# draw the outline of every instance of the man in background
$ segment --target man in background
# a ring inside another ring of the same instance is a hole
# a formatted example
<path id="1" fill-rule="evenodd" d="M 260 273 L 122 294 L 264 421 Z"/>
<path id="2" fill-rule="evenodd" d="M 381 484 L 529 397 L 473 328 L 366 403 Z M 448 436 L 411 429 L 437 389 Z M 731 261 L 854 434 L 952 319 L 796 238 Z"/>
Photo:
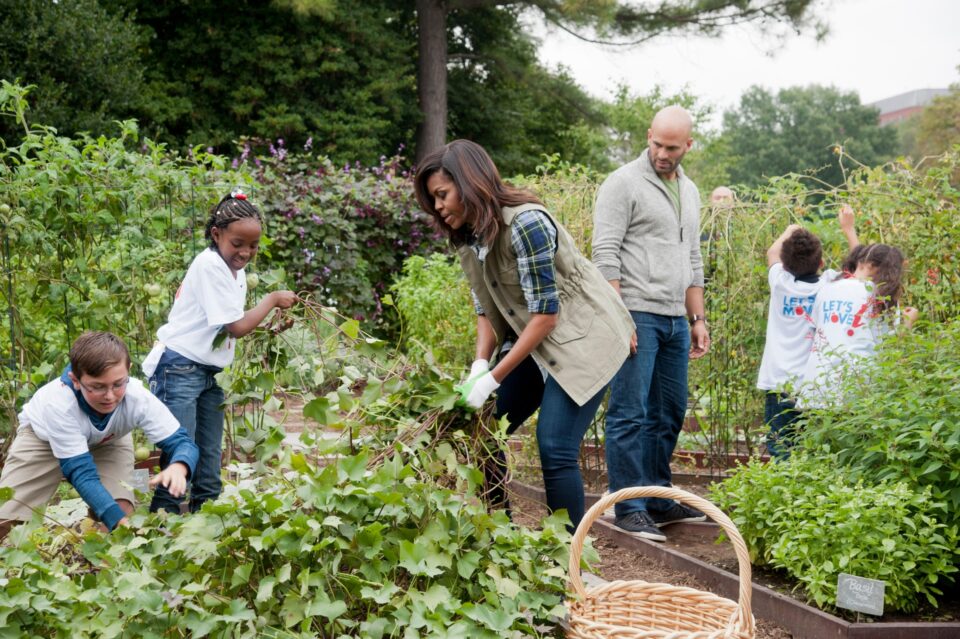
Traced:
<path id="1" fill-rule="evenodd" d="M 610 174 L 598 190 L 594 215 L 593 260 L 608 281 L 620 293 L 636 324 L 636 347 L 611 384 L 611 391 L 606 420 L 606 455 L 610 492 L 633 486 L 671 486 L 670 461 L 686 414 L 688 360 L 706 355 L 710 342 L 704 315 L 704 274 L 699 242 L 700 195 L 696 186 L 684 173 L 679 164 L 692 145 L 692 118 L 686 110 L 677 105 L 663 108 L 655 116 L 648 131 L 648 148 L 641 156 Z M 659 526 L 684 521 L 704 521 L 704 513 L 670 500 L 645 498 L 617 503 L 615 526 L 648 539 L 665 541 Z"/>

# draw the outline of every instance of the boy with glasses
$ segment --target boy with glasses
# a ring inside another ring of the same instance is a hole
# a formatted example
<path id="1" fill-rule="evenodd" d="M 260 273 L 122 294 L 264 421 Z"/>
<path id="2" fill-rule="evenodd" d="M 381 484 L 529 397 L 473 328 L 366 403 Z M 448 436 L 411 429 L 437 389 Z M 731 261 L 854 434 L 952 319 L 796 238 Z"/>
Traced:
<path id="1" fill-rule="evenodd" d="M 19 427 L 0 475 L 0 488 L 13 488 L 13 498 L 0 505 L 0 540 L 17 521 L 28 520 L 34 510 L 45 505 L 53 495 L 61 479 L 66 478 L 90 507 L 91 514 L 109 530 L 126 523 L 126 517 L 134 508 L 134 495 L 125 482 L 130 482 L 134 459 L 131 431 L 139 426 L 150 441 L 159 447 L 170 461 L 150 482 L 151 487 L 162 485 L 173 494 L 182 495 L 195 468 L 199 453 L 197 446 L 163 403 L 137 380 L 130 378 L 130 357 L 125 344 L 115 335 L 105 332 L 86 332 L 75 341 L 69 353 L 70 363 L 59 378 L 40 387 L 18 415 Z"/>

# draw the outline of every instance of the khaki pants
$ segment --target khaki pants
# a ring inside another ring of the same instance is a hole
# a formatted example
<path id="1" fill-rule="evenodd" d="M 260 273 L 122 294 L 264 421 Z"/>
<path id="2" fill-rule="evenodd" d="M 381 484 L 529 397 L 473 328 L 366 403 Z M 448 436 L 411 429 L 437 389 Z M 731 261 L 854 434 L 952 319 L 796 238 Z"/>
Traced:
<path id="1" fill-rule="evenodd" d="M 13 498 L 0 506 L 0 522 L 7 520 L 28 521 L 35 510 L 46 505 L 54 494 L 63 477 L 58 460 L 53 454 L 49 443 L 38 438 L 30 427 L 22 427 L 18 432 L 10 448 L 0 479 L 0 486 L 13 488 L 15 493 Z M 101 481 L 113 498 L 127 500 L 132 504 L 136 503 L 132 490 L 123 484 L 131 481 L 134 459 L 132 435 L 128 434 L 120 438 L 110 440 L 90 449 Z"/>

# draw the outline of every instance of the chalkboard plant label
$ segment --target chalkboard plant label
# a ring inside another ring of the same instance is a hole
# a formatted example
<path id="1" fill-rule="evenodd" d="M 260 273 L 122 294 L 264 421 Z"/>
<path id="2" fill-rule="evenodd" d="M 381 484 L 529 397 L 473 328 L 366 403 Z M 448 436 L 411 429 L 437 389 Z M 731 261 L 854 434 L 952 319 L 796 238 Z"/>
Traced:
<path id="1" fill-rule="evenodd" d="M 841 572 L 838 577 L 837 592 L 837 607 L 878 616 L 883 616 L 885 581 L 859 577 Z"/>

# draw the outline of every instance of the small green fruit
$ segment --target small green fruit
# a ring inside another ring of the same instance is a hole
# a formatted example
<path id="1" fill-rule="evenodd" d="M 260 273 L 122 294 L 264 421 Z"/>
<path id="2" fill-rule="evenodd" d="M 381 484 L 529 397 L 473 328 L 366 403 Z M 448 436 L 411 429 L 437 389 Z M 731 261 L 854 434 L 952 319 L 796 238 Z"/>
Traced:
<path id="1" fill-rule="evenodd" d="M 145 446 L 141 446 L 136 448 L 135 453 L 135 459 L 138 461 L 143 461 L 147 460 L 150 456 L 150 449 Z"/>
<path id="2" fill-rule="evenodd" d="M 159 297 L 162 293 L 162 288 L 159 284 L 155 283 L 149 283 L 151 284 L 146 284 L 144 288 L 147 294 L 151 297 Z"/>
<path id="3" fill-rule="evenodd" d="M 0 205 L 0 214 L 6 215 L 10 213 L 11 212 L 11 208 L 8 204 L 4 203 Z"/>
<path id="4" fill-rule="evenodd" d="M 247 273 L 246 276 L 246 283 L 248 289 L 254 289 L 259 285 L 260 279 L 258 273 Z"/>

